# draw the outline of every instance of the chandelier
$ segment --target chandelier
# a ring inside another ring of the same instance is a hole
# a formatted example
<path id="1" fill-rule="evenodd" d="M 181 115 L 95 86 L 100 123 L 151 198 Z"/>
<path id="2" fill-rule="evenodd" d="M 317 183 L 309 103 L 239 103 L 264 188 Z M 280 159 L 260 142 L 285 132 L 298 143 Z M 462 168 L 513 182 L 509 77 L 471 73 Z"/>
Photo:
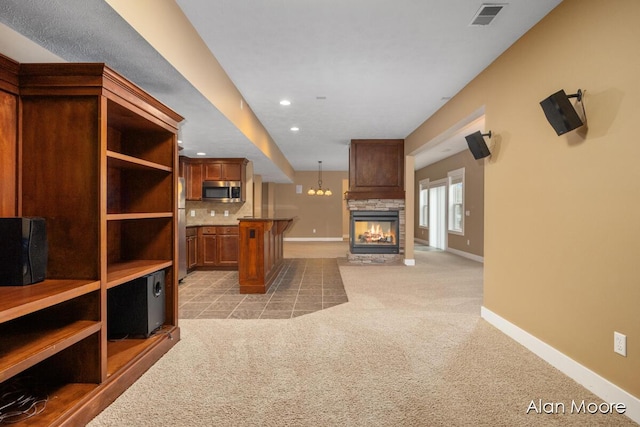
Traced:
<path id="1" fill-rule="evenodd" d="M 311 196 L 317 195 L 318 196 L 331 196 L 332 194 L 331 190 L 327 188 L 327 189 L 323 190 L 322 187 L 322 161 L 318 161 L 319 164 L 318 169 L 319 167 L 318 178 L 318 187 L 319 188 L 315 189 L 313 187 L 308 190 L 307 194 Z"/>

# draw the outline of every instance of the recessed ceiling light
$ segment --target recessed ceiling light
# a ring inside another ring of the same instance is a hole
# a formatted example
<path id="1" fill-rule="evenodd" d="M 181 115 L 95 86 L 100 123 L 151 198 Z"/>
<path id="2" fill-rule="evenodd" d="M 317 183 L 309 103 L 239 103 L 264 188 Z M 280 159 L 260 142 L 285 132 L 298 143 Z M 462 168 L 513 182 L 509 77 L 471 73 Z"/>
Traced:
<path id="1" fill-rule="evenodd" d="M 280 105 L 287 106 L 291 105 L 291 101 L 284 99 L 280 101 Z"/>
<path id="2" fill-rule="evenodd" d="M 299 130 L 299 128 L 294 126 L 295 127 L 291 127 L 290 130 L 294 132 L 300 131 Z"/>
<path id="3" fill-rule="evenodd" d="M 199 155 L 197 156 L 204 156 L 207 154 L 203 152 L 199 152 L 195 154 Z"/>

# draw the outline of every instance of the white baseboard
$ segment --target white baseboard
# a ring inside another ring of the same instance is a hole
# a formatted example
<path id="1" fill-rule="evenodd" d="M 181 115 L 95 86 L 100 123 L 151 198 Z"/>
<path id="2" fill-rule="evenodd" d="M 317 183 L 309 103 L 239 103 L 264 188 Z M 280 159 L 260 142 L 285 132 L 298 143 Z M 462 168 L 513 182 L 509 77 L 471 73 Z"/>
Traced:
<path id="1" fill-rule="evenodd" d="M 446 251 L 450 252 L 459 256 L 470 259 L 477 262 L 484 263 L 484 258 L 480 256 L 452 248 L 447 248 Z"/>
<path id="2" fill-rule="evenodd" d="M 324 238 L 318 237 L 300 237 L 302 238 L 288 237 L 290 238 L 285 238 L 282 240 L 287 241 L 310 242 L 314 241 L 321 242 L 336 241 L 340 242 L 344 241 L 342 237 L 328 237 Z"/>
<path id="3" fill-rule="evenodd" d="M 627 409 L 625 414 L 636 423 L 640 423 L 640 400 L 634 396 L 547 344 L 483 306 L 480 313 L 482 318 L 550 364 L 586 388 L 606 402 L 613 403 L 623 403 Z"/>

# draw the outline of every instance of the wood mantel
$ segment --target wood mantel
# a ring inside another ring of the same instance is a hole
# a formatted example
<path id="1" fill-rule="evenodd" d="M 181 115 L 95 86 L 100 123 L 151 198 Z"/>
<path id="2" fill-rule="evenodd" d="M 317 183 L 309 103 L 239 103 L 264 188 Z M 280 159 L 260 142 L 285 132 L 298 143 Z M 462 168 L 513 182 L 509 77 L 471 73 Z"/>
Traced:
<path id="1" fill-rule="evenodd" d="M 278 274 L 283 265 L 283 239 L 284 233 L 292 224 L 293 218 L 240 218 L 239 223 L 239 254 L 238 258 L 239 286 L 241 294 L 266 293 Z"/>
<path id="2" fill-rule="evenodd" d="M 351 141 L 349 171 L 349 191 L 344 195 L 347 200 L 383 199 L 405 199 L 404 182 L 404 139 L 355 139 Z"/>

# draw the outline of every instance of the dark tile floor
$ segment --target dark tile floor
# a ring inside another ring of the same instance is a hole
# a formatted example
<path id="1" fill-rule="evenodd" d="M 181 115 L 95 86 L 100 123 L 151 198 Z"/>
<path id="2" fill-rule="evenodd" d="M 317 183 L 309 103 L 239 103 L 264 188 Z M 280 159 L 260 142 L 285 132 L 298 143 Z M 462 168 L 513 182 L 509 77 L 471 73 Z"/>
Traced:
<path id="1" fill-rule="evenodd" d="M 283 319 L 295 317 L 325 309 L 347 302 L 348 300 L 335 258 L 309 259 L 284 259 L 285 264 L 275 281 L 266 294 L 239 294 L 238 271 L 196 271 L 185 277 L 179 287 L 179 317 L 183 319 Z"/>

